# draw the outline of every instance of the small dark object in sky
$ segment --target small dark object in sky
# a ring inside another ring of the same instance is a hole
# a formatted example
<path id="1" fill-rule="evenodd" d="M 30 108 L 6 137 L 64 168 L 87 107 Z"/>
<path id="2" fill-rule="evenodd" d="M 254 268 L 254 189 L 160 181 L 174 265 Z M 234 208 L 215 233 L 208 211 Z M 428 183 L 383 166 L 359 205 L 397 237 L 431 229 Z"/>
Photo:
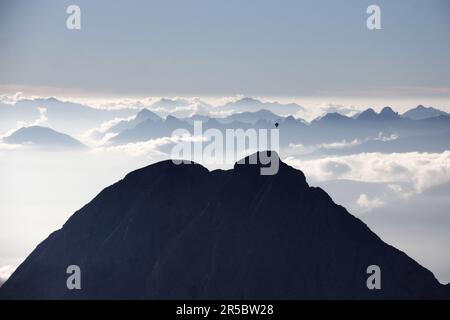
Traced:
<path id="1" fill-rule="evenodd" d="M 277 121 L 275 124 L 276 129 L 277 127 L 278 129 L 279 124 Z"/>

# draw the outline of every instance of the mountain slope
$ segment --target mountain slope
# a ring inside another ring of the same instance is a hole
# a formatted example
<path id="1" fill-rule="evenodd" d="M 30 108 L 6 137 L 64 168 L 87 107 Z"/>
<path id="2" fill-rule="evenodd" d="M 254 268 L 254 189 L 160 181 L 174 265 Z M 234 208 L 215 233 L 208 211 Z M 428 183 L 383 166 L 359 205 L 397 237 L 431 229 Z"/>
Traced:
<path id="1" fill-rule="evenodd" d="M 260 120 L 266 120 L 274 122 L 279 121 L 280 121 L 284 118 L 275 114 L 270 111 L 265 109 L 261 109 L 261 110 L 253 112 L 246 112 L 236 113 L 229 116 L 223 119 L 218 119 L 220 122 L 225 123 L 229 123 L 235 121 L 246 123 L 254 124 Z"/>
<path id="2" fill-rule="evenodd" d="M 367 109 L 361 113 L 356 117 L 357 120 L 372 121 L 393 121 L 401 119 L 401 118 L 398 113 L 393 110 L 393 109 L 389 107 L 385 107 L 378 113 L 377 113 L 371 108 Z"/>
<path id="3" fill-rule="evenodd" d="M 116 118 L 122 118 L 132 116 L 137 110 L 129 108 L 123 109 L 98 109 L 85 105 L 68 101 L 63 101 L 53 98 L 45 99 L 41 98 L 35 99 L 26 99 L 17 101 L 14 105 L 4 106 L 0 105 L 0 131 L 10 130 L 12 125 L 19 121 L 29 123 L 35 122 L 41 115 L 41 111 L 45 110 L 46 126 L 50 127 L 58 131 L 62 131 L 74 136 L 78 136 L 82 134 L 87 130 L 96 127 L 101 123 Z"/>
<path id="4" fill-rule="evenodd" d="M 433 298 L 449 297 L 431 273 L 403 253 L 384 243 L 359 220 L 338 205 L 320 188 L 309 187 L 303 173 L 281 162 L 278 174 L 271 176 L 260 176 L 260 165 L 236 164 L 233 170 L 211 172 L 197 164 L 176 165 L 171 161 L 164 161 L 129 173 L 124 179 L 105 189 L 92 201 L 74 214 L 61 229 L 53 233 L 41 243 L 0 289 L 0 298 L 191 298 Z M 67 291 L 65 269 L 72 264 L 79 265 L 82 271 L 82 290 Z M 373 264 L 379 265 L 382 272 L 382 290 L 368 290 L 366 268 Z"/>
<path id="5" fill-rule="evenodd" d="M 404 117 L 414 120 L 420 120 L 441 116 L 449 116 L 450 114 L 447 113 L 438 109 L 431 107 L 425 107 L 422 105 L 420 105 L 415 108 L 409 110 L 403 114 L 403 118 Z"/>
<path id="6" fill-rule="evenodd" d="M 141 110 L 140 110 L 133 119 L 127 120 L 123 120 L 119 122 L 110 128 L 107 132 L 114 133 L 119 133 L 125 130 L 134 128 L 134 127 L 143 122 L 147 120 L 156 121 L 163 121 L 163 119 L 153 112 L 145 108 Z"/>
<path id="7" fill-rule="evenodd" d="M 50 128 L 38 126 L 30 126 L 21 128 L 14 132 L 9 136 L 3 139 L 6 143 L 15 144 L 29 144 L 35 146 L 49 147 L 72 148 L 85 148 L 86 146 L 81 143 L 81 142 L 70 136 L 56 131 Z"/>
<path id="8" fill-rule="evenodd" d="M 225 105 L 218 107 L 218 110 L 223 111 L 246 112 L 256 112 L 262 109 L 268 110 L 276 114 L 283 115 L 290 115 L 295 114 L 299 111 L 304 110 L 303 107 L 295 103 L 289 103 L 285 104 L 276 102 L 263 102 L 257 99 L 249 97 L 245 97 L 236 101 L 226 103 Z"/>

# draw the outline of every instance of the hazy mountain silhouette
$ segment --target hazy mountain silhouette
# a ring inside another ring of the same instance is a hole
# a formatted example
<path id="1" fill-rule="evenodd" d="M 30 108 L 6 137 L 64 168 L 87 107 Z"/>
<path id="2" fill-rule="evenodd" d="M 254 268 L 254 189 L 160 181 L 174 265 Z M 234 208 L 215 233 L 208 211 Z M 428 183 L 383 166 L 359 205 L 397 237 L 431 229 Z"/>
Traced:
<path id="1" fill-rule="evenodd" d="M 124 144 L 132 142 L 145 141 L 162 137 L 170 137 L 175 130 L 182 129 L 188 130 L 192 135 L 194 128 L 192 119 L 180 119 L 170 115 L 163 120 L 155 120 L 149 119 L 140 123 L 133 128 L 125 130 L 120 133 L 109 141 L 115 144 Z M 202 130 L 204 131 L 210 128 L 218 129 L 224 132 L 227 129 L 246 129 L 253 127 L 251 124 L 235 121 L 225 124 L 214 118 L 207 118 L 207 120 L 202 122 Z"/>
<path id="2" fill-rule="evenodd" d="M 433 152 L 440 153 L 450 149 L 450 130 L 446 132 L 437 134 L 427 134 L 415 136 L 409 136 L 398 138 L 374 139 L 341 148 L 331 148 L 321 147 L 314 153 L 321 155 L 327 154 L 328 155 L 346 155 L 371 152 L 391 153 L 414 152 Z"/>
<path id="3" fill-rule="evenodd" d="M 176 118 L 172 116 L 167 116 L 167 118 L 163 120 L 155 120 L 151 118 L 143 121 L 139 123 L 134 127 L 121 132 L 116 136 L 109 140 L 115 144 L 124 144 L 132 142 L 145 141 L 162 137 L 170 137 L 173 131 L 177 129 L 190 129 L 191 125 L 186 121 Z"/>
<path id="4" fill-rule="evenodd" d="M 244 97 L 244 98 L 231 102 L 217 108 L 219 110 L 223 111 L 244 112 L 255 112 L 264 109 L 269 110 L 274 113 L 282 115 L 291 115 L 295 114 L 299 111 L 304 110 L 303 107 L 295 103 L 291 103 L 285 104 L 277 102 L 263 102 L 257 99 L 249 97 Z"/>
<path id="5" fill-rule="evenodd" d="M 63 299 L 89 298 L 267 298 L 271 299 L 284 298 L 449 298 L 448 287 L 440 285 L 431 273 L 402 252 L 385 243 L 363 223 L 334 202 L 322 189 L 308 186 L 303 173 L 281 162 L 278 174 L 270 176 L 260 176 L 260 164 L 236 164 L 232 170 L 211 172 L 197 164 L 176 165 L 170 160 L 157 163 L 130 173 L 122 180 L 108 187 L 70 218 L 61 229 L 53 233 L 34 250 L 0 289 L 0 298 Z M 66 267 L 78 264 L 82 271 L 82 290 L 69 291 L 66 287 Z M 375 264 L 381 267 L 381 290 L 367 290 L 367 266 Z"/>
<path id="6" fill-rule="evenodd" d="M 188 106 L 191 102 L 185 99 L 180 98 L 174 99 L 166 98 L 162 98 L 152 103 L 152 108 L 161 108 L 169 110 L 177 108 L 177 107 Z"/>
<path id="7" fill-rule="evenodd" d="M 135 127 L 139 124 L 147 120 L 156 121 L 162 121 L 163 119 L 155 113 L 145 108 L 143 109 L 137 113 L 135 117 L 129 120 L 123 120 L 119 122 L 115 125 L 110 128 L 107 132 L 115 133 L 119 133 L 125 130 L 134 128 Z"/>
<path id="8" fill-rule="evenodd" d="M 55 98 L 39 98 L 37 99 L 26 99 L 18 101 L 13 105 L 0 105 L 0 128 L 3 132 L 4 129 L 8 130 L 15 126 L 17 121 L 22 121 L 30 123 L 36 120 L 40 115 L 39 109 L 44 109 L 47 120 L 44 124 L 56 130 L 67 132 L 72 135 L 79 135 L 87 130 L 97 126 L 102 122 L 116 118 L 123 118 L 133 115 L 136 111 L 132 109 L 120 109 L 116 110 L 98 109 L 82 104 L 65 101 L 61 101 Z"/>
<path id="9" fill-rule="evenodd" d="M 447 113 L 438 109 L 431 107 L 425 107 L 422 105 L 420 105 L 415 108 L 409 110 L 403 114 L 403 118 L 404 117 L 414 120 L 421 120 L 429 118 L 437 117 L 442 115 L 445 116 L 450 116 L 450 114 Z"/>
<path id="10" fill-rule="evenodd" d="M 378 113 L 377 113 L 371 108 L 368 109 L 364 111 L 358 115 L 356 117 L 357 120 L 372 121 L 393 121 L 398 120 L 402 117 L 390 107 L 385 107 Z"/>
<path id="11" fill-rule="evenodd" d="M 372 108 L 370 108 L 354 116 L 355 119 L 364 120 L 372 120 L 377 119 L 378 115 Z"/>
<path id="12" fill-rule="evenodd" d="M 350 122 L 355 121 L 351 118 L 336 112 L 331 112 L 333 113 L 328 113 L 323 116 L 319 117 L 312 121 L 311 125 L 326 125 L 347 124 Z"/>
<path id="13" fill-rule="evenodd" d="M 396 112 L 390 107 L 385 107 L 380 111 L 379 116 L 379 118 L 382 120 L 397 120 L 401 118 L 399 114 Z"/>
<path id="14" fill-rule="evenodd" d="M 170 115 L 182 118 L 189 118 L 193 114 L 209 115 L 209 111 L 215 108 L 208 103 L 198 98 L 193 99 L 175 98 L 162 98 L 153 102 L 150 106 L 151 109 L 156 111 L 159 115 L 165 117 Z"/>
<path id="15" fill-rule="evenodd" d="M 229 123 L 235 121 L 246 123 L 254 124 L 260 120 L 266 120 L 274 122 L 281 121 L 284 117 L 279 116 L 268 110 L 264 109 L 259 110 L 254 112 L 242 112 L 233 114 L 227 117 L 222 119 L 217 120 L 223 123 Z"/>
<path id="16" fill-rule="evenodd" d="M 9 136 L 3 139 L 6 143 L 13 144 L 23 144 L 36 146 L 49 147 L 72 148 L 86 148 L 86 146 L 79 141 L 69 135 L 58 132 L 50 128 L 38 126 L 32 126 L 28 127 L 23 127 L 14 132 Z"/>
<path id="17" fill-rule="evenodd" d="M 183 120 L 187 122 L 192 125 L 196 121 L 206 122 L 210 120 L 211 118 L 211 117 L 203 115 L 196 114 L 192 115 L 193 116 L 183 118 Z"/>
<path id="18" fill-rule="evenodd" d="M 372 109 L 368 109 L 360 114 L 355 118 L 348 117 L 337 113 L 329 113 L 308 123 L 301 119 L 296 119 L 292 116 L 280 117 L 267 110 L 260 110 L 256 112 L 248 112 L 238 113 L 226 118 L 214 118 L 198 115 L 187 118 L 179 119 L 170 115 L 164 120 L 147 119 L 139 123 L 133 128 L 129 128 L 122 131 L 109 141 L 115 144 L 123 144 L 131 142 L 136 142 L 171 136 L 174 130 L 181 128 L 193 133 L 193 124 L 195 119 L 203 122 L 203 131 L 212 128 L 225 132 L 226 129 L 273 129 L 275 122 L 279 124 L 280 145 L 287 148 L 290 144 L 315 145 L 344 141 L 369 141 L 359 148 L 364 151 L 383 151 L 396 152 L 395 147 L 400 147 L 399 152 L 407 150 L 414 151 L 435 152 L 447 148 L 448 143 L 445 139 L 450 131 L 450 116 L 443 115 L 422 120 L 412 120 L 408 118 L 404 118 L 387 106 L 378 114 Z M 399 138 L 398 142 L 377 141 L 380 136 L 387 137 L 394 135 Z M 425 141 L 431 137 L 435 139 L 431 144 Z M 402 145 L 401 141 L 408 142 L 408 145 Z"/>

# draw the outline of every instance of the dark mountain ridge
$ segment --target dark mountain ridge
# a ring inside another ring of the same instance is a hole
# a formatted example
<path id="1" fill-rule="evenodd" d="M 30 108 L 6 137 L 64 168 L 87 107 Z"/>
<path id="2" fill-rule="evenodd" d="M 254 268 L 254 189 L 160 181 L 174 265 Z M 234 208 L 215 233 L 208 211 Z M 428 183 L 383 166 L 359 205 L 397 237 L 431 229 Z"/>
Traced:
<path id="1" fill-rule="evenodd" d="M 101 298 L 146 299 L 195 299 L 199 298 L 256 299 L 335 299 L 375 299 L 384 298 L 407 299 L 430 298 L 450 298 L 448 288 L 438 283 L 433 274 L 400 251 L 385 243 L 363 223 L 334 202 L 322 189 L 308 186 L 303 173 L 281 162 L 278 173 L 270 176 L 260 176 L 261 163 L 248 164 L 248 157 L 245 164 L 235 164 L 234 169 L 210 171 L 198 164 L 175 164 L 170 160 L 157 163 L 130 173 L 122 180 L 108 187 L 71 217 L 60 230 L 53 233 L 35 249 L 0 289 L 0 299 L 97 299 Z M 66 286 L 66 268 L 70 265 L 79 265 L 82 271 L 82 290 L 68 290 Z M 378 265 L 381 269 L 381 290 L 369 290 L 366 285 L 367 276 L 366 270 L 369 265 Z"/>

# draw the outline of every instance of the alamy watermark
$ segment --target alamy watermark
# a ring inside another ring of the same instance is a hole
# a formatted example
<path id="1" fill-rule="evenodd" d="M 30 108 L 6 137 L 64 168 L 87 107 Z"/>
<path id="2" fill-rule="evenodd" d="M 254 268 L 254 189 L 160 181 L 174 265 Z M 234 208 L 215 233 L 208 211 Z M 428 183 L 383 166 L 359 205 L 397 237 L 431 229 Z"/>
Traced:
<path id="1" fill-rule="evenodd" d="M 78 5 L 72 4 L 66 8 L 66 13 L 69 15 L 66 20 L 66 25 L 67 29 L 72 30 L 81 30 L 81 9 Z M 381 30 L 381 10 L 379 6 L 375 4 L 373 4 L 367 7 L 366 12 L 369 15 L 366 21 L 366 25 L 369 30 Z"/>
<path id="2" fill-rule="evenodd" d="M 194 162 L 199 163 L 220 164 L 231 163 L 244 164 L 245 160 L 250 164 L 260 164 L 260 175 L 273 175 L 277 173 L 279 168 L 279 128 L 265 129 L 229 129 L 220 130 L 216 128 L 209 128 L 203 132 L 203 123 L 200 121 L 195 121 L 193 127 L 193 133 L 183 128 L 177 129 L 173 131 L 172 136 L 177 142 L 171 151 L 171 155 L 172 161 L 176 164 L 188 164 Z M 269 150 L 275 152 L 263 152 Z"/>
<path id="3" fill-rule="evenodd" d="M 369 16 L 366 21 L 366 25 L 369 30 L 380 30 L 381 28 L 381 10 L 379 6 L 377 5 L 371 5 L 367 8 L 366 13 L 370 15 Z"/>
<path id="4" fill-rule="evenodd" d="M 66 273 L 71 275 L 66 279 L 66 285 L 69 290 L 81 290 L 81 268 L 77 265 L 71 265 L 67 267 L 66 272 Z"/>
<path id="5" fill-rule="evenodd" d="M 371 265 L 367 267 L 366 271 L 370 276 L 367 278 L 366 285 L 369 290 L 380 290 L 381 288 L 381 268 L 377 265 Z"/>
<path id="6" fill-rule="evenodd" d="M 79 6 L 77 5 L 71 5 L 67 7 L 66 12 L 69 15 L 66 20 L 66 25 L 67 29 L 72 30 L 80 30 L 81 28 L 81 10 Z"/>

